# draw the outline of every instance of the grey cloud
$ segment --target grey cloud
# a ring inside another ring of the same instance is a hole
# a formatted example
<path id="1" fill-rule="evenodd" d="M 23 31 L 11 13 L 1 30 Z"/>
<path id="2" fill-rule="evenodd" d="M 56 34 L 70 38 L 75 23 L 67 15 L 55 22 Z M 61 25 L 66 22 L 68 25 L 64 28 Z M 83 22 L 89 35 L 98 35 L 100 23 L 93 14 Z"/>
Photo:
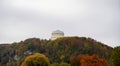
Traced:
<path id="1" fill-rule="evenodd" d="M 22 5 L 22 1 L 21 3 L 18 3 L 17 0 L 16 1 L 12 0 L 1 0 L 2 4 L 0 2 L 0 39 L 1 43 L 7 42 L 11 42 L 23 40 L 27 38 L 34 37 L 45 38 L 49 39 L 51 35 L 51 32 L 57 29 L 60 29 L 64 31 L 66 35 L 72 36 L 76 35 L 78 36 L 82 36 L 91 37 L 104 43 L 114 47 L 120 45 L 119 42 L 119 35 L 120 17 L 119 19 L 120 13 L 120 9 L 118 6 L 118 0 L 77 0 L 69 0 L 69 2 L 66 0 L 61 0 L 60 3 L 56 1 L 57 5 L 56 5 L 58 8 L 55 7 L 55 3 L 51 3 L 55 0 L 52 0 L 52 2 L 46 2 L 50 5 L 45 5 L 37 7 L 31 4 L 33 6 L 30 8 L 27 2 L 31 2 L 29 0 L 25 2 L 23 0 L 23 3 L 26 3 L 25 7 L 23 6 Z M 12 2 L 20 4 L 16 6 L 12 3 Z M 39 1 L 35 0 L 37 1 L 36 2 L 41 2 Z M 63 1 L 63 5 L 61 5 L 62 3 Z M 48 6 L 49 8 L 45 7 Z M 33 0 L 32 1 L 34 2 Z"/>

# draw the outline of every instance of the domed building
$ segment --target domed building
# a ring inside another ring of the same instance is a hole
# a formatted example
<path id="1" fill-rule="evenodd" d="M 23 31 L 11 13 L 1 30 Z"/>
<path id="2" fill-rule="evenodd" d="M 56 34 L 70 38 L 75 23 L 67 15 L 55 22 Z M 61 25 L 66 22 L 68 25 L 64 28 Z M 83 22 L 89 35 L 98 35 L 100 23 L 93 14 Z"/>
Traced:
<path id="1" fill-rule="evenodd" d="M 64 32 L 60 31 L 61 30 L 57 30 L 52 32 L 51 40 L 54 40 L 61 37 L 64 37 Z"/>

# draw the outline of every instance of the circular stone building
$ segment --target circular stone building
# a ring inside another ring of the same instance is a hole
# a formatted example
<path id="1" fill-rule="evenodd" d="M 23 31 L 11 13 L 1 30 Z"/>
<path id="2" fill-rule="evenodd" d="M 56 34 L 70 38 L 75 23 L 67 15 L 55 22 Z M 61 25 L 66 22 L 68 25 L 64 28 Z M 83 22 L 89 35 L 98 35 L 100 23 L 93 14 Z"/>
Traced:
<path id="1" fill-rule="evenodd" d="M 64 32 L 60 31 L 61 30 L 57 30 L 52 32 L 51 40 L 54 40 L 61 37 L 64 37 Z"/>

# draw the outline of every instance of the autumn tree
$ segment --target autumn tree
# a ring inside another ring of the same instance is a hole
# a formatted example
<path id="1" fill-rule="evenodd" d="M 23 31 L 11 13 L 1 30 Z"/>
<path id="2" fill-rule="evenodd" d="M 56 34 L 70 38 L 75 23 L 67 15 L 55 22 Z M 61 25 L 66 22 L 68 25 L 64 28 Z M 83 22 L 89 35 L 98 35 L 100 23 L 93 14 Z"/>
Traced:
<path id="1" fill-rule="evenodd" d="M 109 66 L 107 61 L 103 58 L 99 58 L 98 56 L 94 54 L 94 55 L 91 56 L 87 55 L 83 56 L 83 57 L 80 62 L 81 64 L 81 66 Z"/>
<path id="2" fill-rule="evenodd" d="M 13 63 L 11 62 L 9 62 L 5 65 L 8 66 L 13 66 Z"/>
<path id="3" fill-rule="evenodd" d="M 81 55 L 76 55 L 71 57 L 70 60 L 70 66 L 80 66 L 81 65 L 80 61 L 83 56 L 84 55 L 79 54 Z"/>
<path id="4" fill-rule="evenodd" d="M 26 58 L 22 64 L 21 66 L 50 66 L 49 60 L 48 59 L 45 55 L 37 53 L 34 54 L 27 57 Z"/>
<path id="5" fill-rule="evenodd" d="M 0 66 L 2 66 L 2 63 L 0 61 Z"/>
<path id="6" fill-rule="evenodd" d="M 120 66 L 120 46 L 116 47 L 113 49 L 113 50 L 110 61 L 110 66 Z"/>

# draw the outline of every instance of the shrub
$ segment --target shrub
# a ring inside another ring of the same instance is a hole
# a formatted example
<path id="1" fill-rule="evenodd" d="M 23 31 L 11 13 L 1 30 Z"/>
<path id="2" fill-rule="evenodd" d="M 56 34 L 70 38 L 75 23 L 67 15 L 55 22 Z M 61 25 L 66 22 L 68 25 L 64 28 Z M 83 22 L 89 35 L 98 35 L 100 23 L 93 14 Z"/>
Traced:
<path id="1" fill-rule="evenodd" d="M 50 66 L 49 60 L 48 59 L 45 55 L 37 53 L 34 54 L 27 57 L 26 58 L 22 64 L 21 66 Z"/>

